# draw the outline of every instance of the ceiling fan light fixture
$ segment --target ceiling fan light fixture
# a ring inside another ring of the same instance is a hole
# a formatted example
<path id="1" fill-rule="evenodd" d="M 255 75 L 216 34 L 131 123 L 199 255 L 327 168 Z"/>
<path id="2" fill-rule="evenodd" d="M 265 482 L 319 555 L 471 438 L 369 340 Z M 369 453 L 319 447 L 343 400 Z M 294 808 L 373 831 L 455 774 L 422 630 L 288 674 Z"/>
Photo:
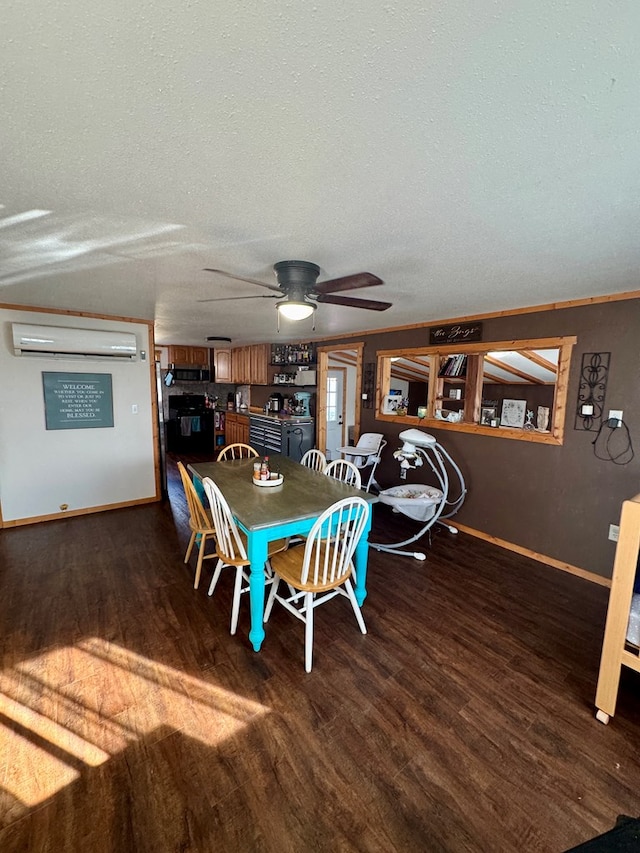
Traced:
<path id="1" fill-rule="evenodd" d="M 307 318 L 313 314 L 317 307 L 315 303 L 310 302 L 303 299 L 298 301 L 294 300 L 285 300 L 276 304 L 276 307 L 280 315 L 289 320 L 296 321 L 302 320 Z"/>

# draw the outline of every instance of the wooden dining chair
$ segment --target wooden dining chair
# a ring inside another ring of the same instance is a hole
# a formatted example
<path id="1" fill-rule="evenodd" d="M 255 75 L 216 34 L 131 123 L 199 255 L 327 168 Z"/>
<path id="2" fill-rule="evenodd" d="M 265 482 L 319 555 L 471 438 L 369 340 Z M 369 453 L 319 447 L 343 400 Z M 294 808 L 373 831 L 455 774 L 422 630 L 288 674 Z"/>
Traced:
<path id="1" fill-rule="evenodd" d="M 355 464 L 349 461 L 342 459 L 337 459 L 328 463 L 324 471 L 324 474 L 359 489 L 361 488 L 361 475 L 359 470 Z"/>
<path id="2" fill-rule="evenodd" d="M 191 533 L 184 560 L 185 564 L 189 562 L 194 544 L 198 541 L 198 554 L 194 584 L 194 589 L 198 588 L 200 579 L 203 560 L 216 557 L 215 553 L 205 554 L 207 541 L 215 541 L 215 531 L 212 519 L 200 500 L 193 483 L 183 463 L 179 461 L 177 465 L 181 478 L 187 502 L 189 514 L 189 525 Z"/>
<path id="3" fill-rule="evenodd" d="M 265 610 L 265 623 L 269 618 L 275 600 L 305 624 L 305 670 L 311 672 L 313 653 L 313 610 L 337 595 L 342 595 L 349 598 L 361 632 L 366 635 L 366 627 L 351 584 L 351 576 L 355 576 L 353 564 L 353 555 L 366 525 L 370 511 L 369 504 L 362 498 L 356 496 L 339 500 L 331 506 L 316 520 L 304 544 L 295 546 L 274 556 L 270 562 L 275 575 Z M 288 585 L 288 595 L 279 595 L 280 580 Z"/>
<path id="4" fill-rule="evenodd" d="M 247 556 L 247 540 L 245 535 L 238 527 L 229 506 L 220 489 L 210 478 L 204 478 L 203 485 L 210 505 L 216 533 L 216 554 L 218 559 L 208 592 L 212 596 L 224 567 L 234 567 L 236 572 L 232 605 L 230 632 L 233 636 L 237 629 L 241 595 L 249 590 L 250 563 Z M 278 539 L 269 543 L 267 563 L 265 569 L 266 580 L 272 582 L 273 574 L 269 561 L 273 555 L 285 550 L 288 546 L 288 539 Z"/>
<path id="5" fill-rule="evenodd" d="M 258 453 L 254 448 L 247 444 L 243 443 L 233 443 L 224 448 L 219 454 L 216 461 L 223 461 L 231 459 L 258 457 Z"/>
<path id="6" fill-rule="evenodd" d="M 327 465 L 327 461 L 325 455 L 318 449 L 310 449 L 301 457 L 300 464 L 313 470 L 323 473 Z"/>

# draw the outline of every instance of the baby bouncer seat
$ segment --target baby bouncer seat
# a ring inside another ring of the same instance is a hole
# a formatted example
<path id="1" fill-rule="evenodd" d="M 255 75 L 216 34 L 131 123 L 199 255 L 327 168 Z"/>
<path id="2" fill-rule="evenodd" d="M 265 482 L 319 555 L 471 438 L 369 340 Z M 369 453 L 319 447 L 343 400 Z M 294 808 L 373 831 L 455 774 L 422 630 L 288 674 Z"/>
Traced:
<path id="1" fill-rule="evenodd" d="M 399 436 L 403 441 L 403 446 L 394 452 L 394 458 L 400 462 L 400 479 L 406 479 L 407 471 L 427 465 L 435 476 L 438 485 L 413 484 L 396 486 L 379 492 L 379 500 L 392 507 L 394 512 L 399 512 L 423 524 L 414 536 L 396 544 L 382 544 L 370 543 L 370 547 L 378 551 L 400 555 L 411 556 L 419 560 L 426 560 L 424 552 L 402 550 L 418 540 L 437 523 L 443 525 L 452 533 L 457 533 L 457 529 L 446 522 L 462 507 L 467 491 L 463 476 L 457 464 L 432 435 L 416 429 L 402 431 Z M 457 495 L 450 500 L 450 482 L 457 480 Z"/>

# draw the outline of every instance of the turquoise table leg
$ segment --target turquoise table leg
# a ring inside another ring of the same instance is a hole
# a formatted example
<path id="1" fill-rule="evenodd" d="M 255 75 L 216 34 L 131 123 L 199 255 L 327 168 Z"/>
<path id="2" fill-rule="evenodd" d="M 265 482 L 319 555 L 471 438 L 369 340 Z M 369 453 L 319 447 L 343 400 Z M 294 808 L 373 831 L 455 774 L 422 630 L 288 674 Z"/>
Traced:
<path id="1" fill-rule="evenodd" d="M 372 514 L 370 511 L 368 520 L 354 554 L 354 561 L 356 572 L 356 582 L 354 590 L 358 604 L 362 605 L 367 595 L 366 588 L 366 583 L 367 565 L 369 549 L 368 540 L 372 522 Z"/>
<path id="2" fill-rule="evenodd" d="M 202 481 L 197 475 L 192 478 L 195 490 L 201 502 L 204 507 L 208 507 L 208 500 L 205 493 Z M 196 537 L 195 544 L 199 547 L 202 536 L 201 534 L 197 534 Z"/>
<path id="3" fill-rule="evenodd" d="M 202 481 L 199 476 L 193 476 L 193 483 L 197 494 L 200 500 L 204 507 L 208 507 L 208 500 L 205 493 Z"/>
<path id="4" fill-rule="evenodd" d="M 250 592 L 251 626 L 249 637 L 255 651 L 260 650 L 265 634 L 263 623 L 264 611 L 265 580 L 264 567 L 267 559 L 269 538 L 267 533 L 262 531 L 248 533 L 248 558 L 251 564 L 250 579 L 249 578 Z"/>

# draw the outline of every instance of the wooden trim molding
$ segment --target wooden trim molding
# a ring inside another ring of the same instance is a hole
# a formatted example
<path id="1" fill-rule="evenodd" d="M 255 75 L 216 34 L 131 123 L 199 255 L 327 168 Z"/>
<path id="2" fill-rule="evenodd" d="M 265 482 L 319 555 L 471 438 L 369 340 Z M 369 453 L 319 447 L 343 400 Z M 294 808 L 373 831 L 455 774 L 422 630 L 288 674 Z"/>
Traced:
<path id="1" fill-rule="evenodd" d="M 385 415 L 378 412 L 375 419 L 392 423 L 402 423 L 407 428 L 412 427 L 417 428 L 442 429 L 493 437 L 503 439 L 510 439 L 550 445 L 563 445 L 563 438 L 557 437 L 551 433 L 541 433 L 534 431 L 525 431 L 521 429 L 512 429 L 505 427 L 494 428 L 478 424 L 460 422 L 452 423 L 439 419 L 429 418 L 420 419 L 415 416 L 405 416 Z"/>
<path id="2" fill-rule="evenodd" d="M 480 352 L 537 349 L 549 349 L 561 347 L 565 345 L 575 345 L 578 336 L 561 336 L 561 337 L 498 341 L 487 341 L 440 346 L 408 347 L 377 351 L 378 357 L 400 357 L 409 353 L 420 355 L 428 355 L 436 353 L 443 355 L 452 354 L 471 354 Z"/>
<path id="3" fill-rule="evenodd" d="M 372 329 L 355 333 L 358 337 L 381 334 L 394 333 L 408 330 L 428 328 L 435 326 L 470 322 L 535 313 L 569 309 L 579 307 L 607 303 L 640 299 L 640 290 L 630 291 L 551 303 L 547 303 L 505 310 L 440 319 L 436 318 L 413 324 Z M 315 340 L 335 340 L 336 336 L 324 336 Z M 342 341 L 344 337 L 336 338 Z"/>
<path id="4" fill-rule="evenodd" d="M 149 326 L 153 331 L 154 321 L 146 319 L 121 316 L 78 311 L 69 309 L 60 309 L 41 306 L 20 305 L 4 303 L 0 303 L 0 309 L 23 311 L 42 313 L 72 317 L 82 317 L 115 321 L 122 322 L 143 324 Z"/>
<path id="5" fill-rule="evenodd" d="M 360 395 L 362 387 L 362 366 L 364 346 L 364 342 L 352 342 L 347 345 L 329 345 L 316 347 L 318 377 L 316 397 L 316 446 L 320 449 L 326 448 L 326 410 L 327 376 L 329 356 L 332 351 L 351 350 L 356 351 L 356 401 L 354 415 L 355 441 L 360 434 L 360 418 L 361 414 Z"/>
<path id="6" fill-rule="evenodd" d="M 452 520 L 452 525 L 461 531 L 510 551 L 532 559 L 556 569 L 566 572 L 596 584 L 609 588 L 611 587 L 611 580 L 581 568 L 529 549 L 492 535 Z"/>
<path id="7" fill-rule="evenodd" d="M 133 501 L 125 502 L 93 507 L 88 507 L 40 516 L 36 516 L 3 522 L 2 528 L 9 528 L 29 525 L 37 523 L 61 520 L 61 519 L 92 514 L 105 511 L 155 503 L 161 500 L 161 496 L 157 495 L 152 497 L 138 499 Z"/>
<path id="8" fill-rule="evenodd" d="M 564 440 L 565 420 L 569 373 L 572 349 L 578 340 L 575 335 L 562 337 L 500 341 L 485 341 L 441 346 L 407 347 L 377 351 L 376 420 L 434 429 L 441 429 L 550 445 L 562 445 Z M 490 427 L 479 423 L 483 385 L 483 364 L 488 353 L 495 352 L 558 349 L 559 357 L 548 432 L 504 427 Z M 392 363 L 396 358 L 430 358 L 430 365 L 428 373 L 427 417 L 420 419 L 415 415 L 401 414 L 384 414 L 383 402 L 391 384 Z M 438 401 L 442 401 L 442 380 L 439 376 L 438 367 L 443 358 L 459 354 L 466 355 L 469 362 L 466 379 L 464 417 L 461 422 L 451 422 L 437 417 Z"/>

